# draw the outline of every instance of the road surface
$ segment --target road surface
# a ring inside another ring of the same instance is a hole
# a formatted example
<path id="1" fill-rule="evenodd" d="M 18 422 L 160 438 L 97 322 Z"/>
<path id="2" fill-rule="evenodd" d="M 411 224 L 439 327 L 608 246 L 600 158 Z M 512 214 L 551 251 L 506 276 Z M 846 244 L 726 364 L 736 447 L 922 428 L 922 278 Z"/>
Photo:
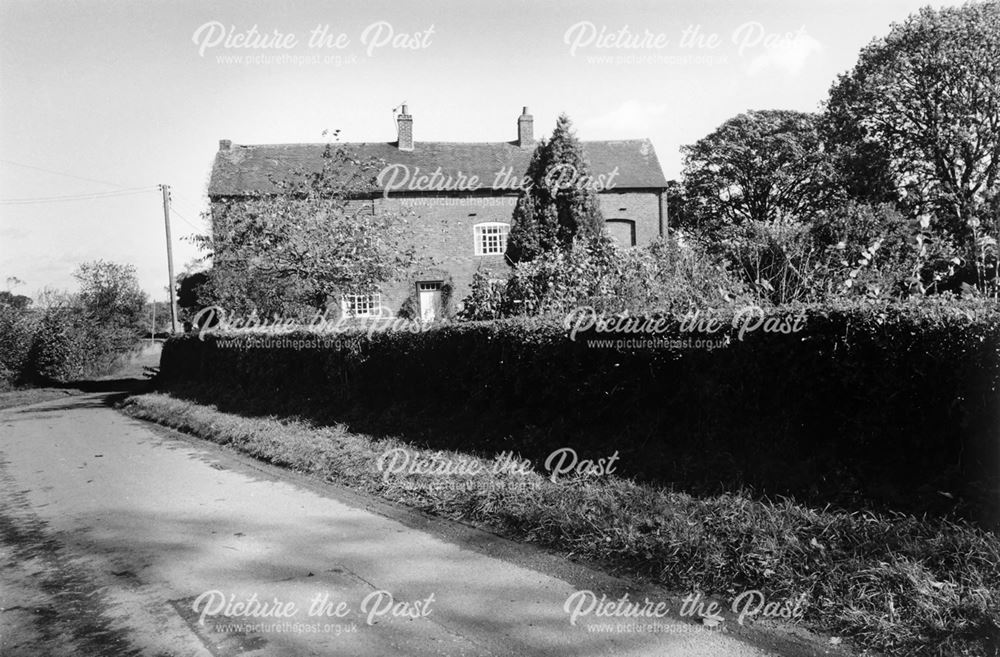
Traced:
<path id="1" fill-rule="evenodd" d="M 253 463 L 224 449 L 157 428 L 119 414 L 106 404 L 106 395 L 91 393 L 0 412 L 0 656 L 136 655 L 215 656 L 245 655 L 444 656 L 458 655 L 653 656 L 754 657 L 769 654 L 727 635 L 667 617 L 622 618 L 580 613 L 572 626 L 565 601 L 581 587 L 507 559 L 494 558 L 365 507 L 343 491 Z"/>

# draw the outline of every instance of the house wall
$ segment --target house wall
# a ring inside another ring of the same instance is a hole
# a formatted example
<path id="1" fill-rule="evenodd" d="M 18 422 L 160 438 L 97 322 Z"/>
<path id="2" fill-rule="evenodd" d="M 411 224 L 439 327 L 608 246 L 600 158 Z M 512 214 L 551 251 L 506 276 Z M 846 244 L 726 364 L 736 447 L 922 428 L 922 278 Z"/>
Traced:
<path id="1" fill-rule="evenodd" d="M 474 228 L 477 224 L 491 222 L 510 222 L 516 200 L 516 196 L 490 197 L 405 197 L 382 199 L 378 201 L 386 211 L 406 213 L 419 261 L 414 273 L 405 283 L 386 286 L 391 289 L 383 294 L 383 302 L 395 311 L 419 281 L 443 280 L 452 284 L 452 299 L 456 304 L 469 293 L 473 276 L 476 271 L 481 271 L 490 278 L 506 278 L 509 269 L 502 255 L 475 255 Z"/>
<path id="2" fill-rule="evenodd" d="M 510 270 L 502 255 L 475 256 L 474 225 L 487 222 L 510 222 L 517 196 L 434 197 L 396 195 L 371 201 L 357 201 L 356 204 L 376 204 L 379 210 L 403 214 L 408 222 L 410 238 L 415 247 L 419 261 L 414 271 L 403 280 L 385 283 L 382 287 L 382 305 L 397 312 L 408 296 L 415 295 L 417 281 L 443 281 L 451 284 L 454 309 L 469 292 L 474 272 L 481 271 L 491 278 L 505 279 Z M 648 245 L 660 235 L 659 195 L 655 192 L 613 191 L 600 194 L 601 209 L 606 220 L 616 219 L 634 221 L 636 246 Z M 218 204 L 213 203 L 213 215 L 217 216 Z"/>
<path id="3" fill-rule="evenodd" d="M 623 219 L 635 221 L 635 228 L 636 246 L 642 246 L 647 245 L 656 240 L 660 233 L 660 199 L 659 194 L 654 192 L 618 191 L 612 190 L 599 195 L 601 209 L 605 220 Z"/>

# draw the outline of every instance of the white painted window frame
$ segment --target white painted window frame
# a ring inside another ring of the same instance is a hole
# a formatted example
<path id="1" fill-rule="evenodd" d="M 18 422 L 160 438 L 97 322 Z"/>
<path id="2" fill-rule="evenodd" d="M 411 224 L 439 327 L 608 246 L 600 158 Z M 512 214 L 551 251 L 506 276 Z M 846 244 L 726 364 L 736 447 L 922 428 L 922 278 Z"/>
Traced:
<path id="1" fill-rule="evenodd" d="M 511 223 L 493 221 L 480 223 L 473 225 L 474 241 L 474 252 L 475 256 L 503 255 L 506 250 L 508 237 L 510 232 Z M 484 229 L 493 229 L 500 228 L 499 239 L 499 250 L 495 251 L 491 250 L 487 252 L 484 247 L 488 234 L 491 238 L 496 233 L 486 233 Z"/>
<path id="2" fill-rule="evenodd" d="M 342 295 L 341 304 L 341 308 L 345 317 L 376 317 L 380 315 L 381 307 L 381 292 L 374 292 L 369 294 L 346 294 Z M 365 312 L 360 312 L 352 311 L 352 302 L 354 310 L 361 306 L 366 307 Z"/>

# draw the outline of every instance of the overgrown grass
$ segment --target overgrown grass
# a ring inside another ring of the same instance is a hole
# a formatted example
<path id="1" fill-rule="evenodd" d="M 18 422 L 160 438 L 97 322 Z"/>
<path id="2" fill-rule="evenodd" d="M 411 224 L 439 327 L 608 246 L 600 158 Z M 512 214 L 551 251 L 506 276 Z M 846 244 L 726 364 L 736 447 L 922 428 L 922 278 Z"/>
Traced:
<path id="1" fill-rule="evenodd" d="M 861 648 L 896 655 L 995 655 L 1000 647 L 1000 539 L 970 524 L 902 515 L 836 512 L 806 508 L 787 500 L 762 502 L 737 494 L 702 498 L 614 477 L 550 481 L 539 474 L 494 473 L 490 461 L 479 459 L 487 472 L 474 477 L 418 475 L 383 477 L 375 465 L 385 450 L 402 447 L 425 456 L 443 453 L 416 449 L 395 439 L 376 439 L 350 432 L 346 426 L 317 427 L 301 421 L 242 417 L 159 393 L 131 397 L 123 406 L 124 412 L 229 446 L 266 461 L 352 487 L 446 517 L 484 525 L 507 536 L 571 553 L 619 572 L 649 578 L 675 590 L 731 595 L 746 589 L 760 589 L 770 598 L 806 594 L 809 602 L 804 622 L 813 629 L 847 638 Z M 474 457 L 444 452 L 454 460 Z"/>

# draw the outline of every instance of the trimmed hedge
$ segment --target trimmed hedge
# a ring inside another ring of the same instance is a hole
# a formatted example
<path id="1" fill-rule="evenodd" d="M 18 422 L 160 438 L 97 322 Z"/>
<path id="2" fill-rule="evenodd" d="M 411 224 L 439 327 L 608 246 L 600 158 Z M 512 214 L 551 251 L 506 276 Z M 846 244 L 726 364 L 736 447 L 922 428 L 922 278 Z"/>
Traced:
<path id="1" fill-rule="evenodd" d="M 37 310 L 22 310 L 0 306 L 0 390 L 21 385 L 46 384 L 59 384 L 107 374 L 119 367 L 140 344 L 140 337 L 136 330 L 126 327 L 98 324 L 79 308 L 60 307 Z"/>
<path id="2" fill-rule="evenodd" d="M 357 431 L 391 432 L 422 445 L 488 454 L 511 449 L 540 463 L 556 448 L 571 446 L 584 458 L 602 458 L 619 451 L 619 473 L 708 493 L 746 485 L 765 494 L 790 494 L 811 502 L 831 502 L 850 508 L 875 504 L 906 511 L 960 514 L 993 524 L 997 520 L 1000 408 L 1000 312 L 995 304 L 926 302 L 920 304 L 805 306 L 777 311 L 779 315 L 806 313 L 801 332 L 787 334 L 755 331 L 718 349 L 665 348 L 620 350 L 596 346 L 593 341 L 615 337 L 588 332 L 571 341 L 562 325 L 537 319 L 443 325 L 419 334 L 401 332 L 329 336 L 340 342 L 328 348 L 233 348 L 222 343 L 229 335 L 186 336 L 166 342 L 161 363 L 160 382 L 200 399 L 245 412 L 298 414 L 322 422 L 349 421 Z M 661 338 L 688 338 L 673 319 Z M 315 333 L 294 333 L 282 339 L 316 340 Z"/>

